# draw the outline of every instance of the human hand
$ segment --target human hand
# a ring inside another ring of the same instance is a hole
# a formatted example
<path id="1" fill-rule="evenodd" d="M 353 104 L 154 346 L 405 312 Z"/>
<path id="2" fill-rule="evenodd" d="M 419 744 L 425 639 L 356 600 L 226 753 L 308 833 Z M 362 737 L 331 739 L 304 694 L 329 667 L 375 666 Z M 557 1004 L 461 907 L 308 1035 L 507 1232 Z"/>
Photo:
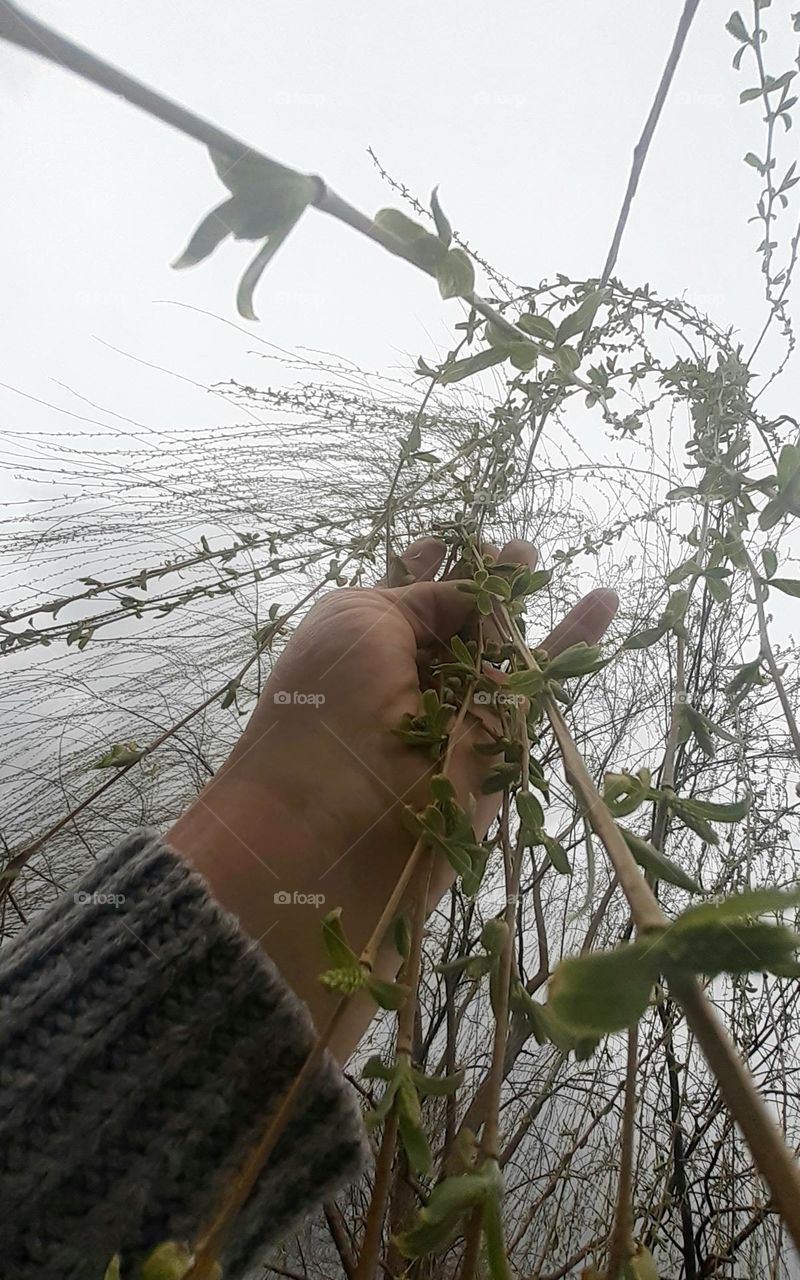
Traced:
<path id="1" fill-rule="evenodd" d="M 238 915 L 244 928 L 261 942 L 319 1022 L 332 998 L 316 980 L 323 966 L 318 914 L 341 905 L 347 938 L 357 952 L 365 945 L 398 881 L 413 844 L 402 818 L 404 806 L 420 810 L 429 800 L 429 778 L 440 766 L 394 733 L 404 714 L 418 713 L 422 680 L 434 661 L 446 658 L 449 639 L 475 622 L 473 597 L 459 590 L 456 581 L 433 581 L 445 555 L 443 543 L 423 538 L 402 556 L 412 582 L 401 587 L 352 588 L 331 592 L 312 608 L 281 654 L 244 733 L 230 757 L 169 834 L 170 842 L 205 875 L 219 900 Z M 489 740 L 481 712 L 471 707 L 453 737 L 448 772 L 462 806 L 471 810 L 476 834 L 482 839 L 498 809 L 499 797 L 480 790 L 495 760 L 473 748 Z M 552 655 L 581 640 L 591 644 L 600 639 L 615 614 L 616 593 L 598 589 L 584 598 L 542 644 Z M 453 881 L 454 873 L 443 857 L 433 863 L 428 902 L 429 910 Z M 511 542 L 501 552 L 486 546 L 484 554 L 533 567 L 537 555 L 529 543 Z M 392 975 L 399 958 L 387 956 L 382 973 Z"/>

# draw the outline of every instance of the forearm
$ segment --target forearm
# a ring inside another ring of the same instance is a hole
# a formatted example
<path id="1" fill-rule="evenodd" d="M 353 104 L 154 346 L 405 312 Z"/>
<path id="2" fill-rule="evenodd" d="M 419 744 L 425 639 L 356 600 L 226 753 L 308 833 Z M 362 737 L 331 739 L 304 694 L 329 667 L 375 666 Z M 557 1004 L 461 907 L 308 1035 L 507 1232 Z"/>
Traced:
<path id="1" fill-rule="evenodd" d="M 360 841 L 344 842 L 331 822 L 326 832 L 321 812 L 308 816 L 278 794 L 269 780 L 248 777 L 245 771 L 234 767 L 221 771 L 166 835 L 171 846 L 204 877 L 217 900 L 237 917 L 246 933 L 261 945 L 299 998 L 306 1004 L 319 1031 L 325 1026 L 339 999 L 318 980 L 328 964 L 322 943 L 322 916 L 339 906 L 348 940 L 358 954 L 370 939 L 402 872 L 413 842 L 404 831 L 396 853 L 396 821 L 391 821 L 391 838 L 381 839 L 380 818 L 366 835 L 377 851 L 368 876 L 353 854 Z M 352 999 L 330 1042 L 331 1051 L 343 1063 L 351 1056 L 375 1015 L 376 1007 L 364 992 Z M 373 969 L 378 977 L 395 978 L 402 960 L 389 940 L 382 941 Z M 428 892 L 429 910 L 452 883 L 454 873 L 442 858 L 436 862 Z M 403 901 L 403 910 L 426 888 L 427 873 L 414 875 Z M 392 806 L 386 805 L 385 821 L 392 817 Z"/>

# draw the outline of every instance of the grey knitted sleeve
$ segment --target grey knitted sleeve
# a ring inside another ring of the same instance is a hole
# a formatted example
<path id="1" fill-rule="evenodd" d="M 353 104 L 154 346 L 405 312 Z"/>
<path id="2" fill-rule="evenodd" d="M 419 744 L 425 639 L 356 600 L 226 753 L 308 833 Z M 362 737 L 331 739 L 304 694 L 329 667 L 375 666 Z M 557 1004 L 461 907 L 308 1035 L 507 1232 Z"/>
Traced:
<path id="1" fill-rule="evenodd" d="M 150 831 L 129 837 L 0 955 L 0 1273 L 4 1280 L 99 1280 L 115 1252 L 130 1263 L 166 1239 L 192 1240 L 219 1191 L 300 1067 L 314 1038 L 309 1015 L 261 950 L 213 900 L 202 880 Z M 287 1128 L 243 1211 L 224 1258 L 226 1280 L 243 1276 L 294 1221 L 361 1171 L 365 1147 L 357 1100 L 332 1058 L 322 1063 L 303 1103 Z"/>

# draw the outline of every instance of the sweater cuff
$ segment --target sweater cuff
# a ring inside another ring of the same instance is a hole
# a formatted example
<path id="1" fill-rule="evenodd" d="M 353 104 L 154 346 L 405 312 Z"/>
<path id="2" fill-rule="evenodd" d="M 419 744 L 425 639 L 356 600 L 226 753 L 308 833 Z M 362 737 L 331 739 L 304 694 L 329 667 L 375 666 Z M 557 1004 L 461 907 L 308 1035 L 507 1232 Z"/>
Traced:
<path id="1" fill-rule="evenodd" d="M 5 1196 L 0 1251 L 7 1280 L 89 1280 L 100 1277 L 113 1254 L 132 1262 L 166 1239 L 193 1240 L 307 1057 L 316 1036 L 308 1013 L 261 949 L 214 900 L 202 878 L 152 832 L 142 831 L 127 839 L 4 951 L 0 968 L 0 1172 Z M 326 1053 L 241 1213 L 223 1257 L 225 1280 L 242 1276 L 293 1222 L 360 1173 L 367 1153 L 359 1106 L 335 1061 Z"/>

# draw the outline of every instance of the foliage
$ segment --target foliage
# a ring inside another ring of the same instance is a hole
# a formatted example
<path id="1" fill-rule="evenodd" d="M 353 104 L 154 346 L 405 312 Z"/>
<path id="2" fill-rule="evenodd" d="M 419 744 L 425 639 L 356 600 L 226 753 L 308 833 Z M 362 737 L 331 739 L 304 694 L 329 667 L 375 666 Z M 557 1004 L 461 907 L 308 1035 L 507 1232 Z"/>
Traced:
<path id="1" fill-rule="evenodd" d="M 799 238 L 782 234 L 781 213 L 795 205 L 795 165 L 779 166 L 780 144 L 793 119 L 792 69 L 765 67 L 767 3 L 755 2 L 752 16 L 730 15 L 735 70 L 755 75 L 740 100 L 764 113 L 764 146 L 744 157 L 755 179 L 766 319 L 752 351 L 688 304 L 615 279 L 555 279 L 522 290 L 488 269 L 501 300 L 490 306 L 474 293 L 478 256 L 457 239 L 435 191 L 430 208 L 382 209 L 372 222 L 373 239 L 436 279 L 441 296 L 466 301 L 453 346 L 443 360 L 419 357 L 414 386 L 385 379 L 356 394 L 339 368 L 319 364 L 312 380 L 264 391 L 233 384 L 213 389 L 249 424 L 225 426 L 220 441 L 194 441 L 190 496 L 174 485 L 176 457 L 144 445 L 129 458 L 130 474 L 149 475 L 151 491 L 96 473 L 96 499 L 125 498 L 117 521 L 79 510 L 56 529 L 45 514 L 14 530 L 15 552 L 41 568 L 64 540 L 96 557 L 81 582 L 21 598 L 2 612 L 0 651 L 17 666 L 11 699 L 40 698 L 55 772 L 46 781 L 37 731 L 36 780 L 10 797 L 6 815 L 8 863 L 2 885 L 7 933 L 74 873 L 74 841 L 56 833 L 43 856 L 29 844 L 35 825 L 78 807 L 97 789 L 96 768 L 122 784 L 71 820 L 96 852 L 132 811 L 159 821 L 171 815 L 222 759 L 292 623 L 321 590 L 365 584 L 396 568 L 404 541 L 432 530 L 443 537 L 481 616 L 498 628 L 497 641 L 454 640 L 417 709 L 395 731 L 435 764 L 429 804 L 407 814 L 411 843 L 446 856 L 459 880 L 417 940 L 403 932 L 401 982 L 383 983 L 349 946 L 335 908 L 324 921 L 325 983 L 340 1000 L 366 988 L 384 1010 L 362 1071 L 372 1132 L 397 1130 L 383 1253 L 389 1275 L 468 1275 L 481 1247 L 490 1276 L 564 1274 L 589 1260 L 587 1276 L 608 1274 L 623 1139 L 632 1135 L 616 1104 L 631 1097 L 639 1154 L 622 1275 L 707 1275 L 729 1262 L 750 1274 L 778 1274 L 784 1262 L 782 1233 L 680 1007 L 687 977 L 704 976 L 762 1090 L 775 1097 L 792 1147 L 800 1138 L 793 1088 L 798 991 L 795 932 L 760 916 L 796 910 L 796 794 L 798 669 L 796 651 L 774 641 L 765 607 L 800 594 L 790 538 L 800 513 L 800 440 L 794 418 L 764 408 L 796 344 L 787 304 Z M 231 197 L 202 221 L 177 265 L 201 262 L 226 235 L 264 241 L 239 287 L 239 312 L 249 317 L 259 274 L 308 206 L 324 207 L 325 184 L 254 154 L 244 158 L 212 149 L 212 160 Z M 642 882 L 656 887 L 667 924 L 643 929 L 622 893 L 549 731 L 558 702 Z M 501 817 L 484 841 L 457 800 L 444 763 L 453 720 L 466 696 L 493 708 L 496 757 L 486 788 L 502 798 Z M 556 655 L 528 647 L 595 577 L 630 590 L 607 648 L 574 645 Z M 548 567 L 533 572 L 495 563 L 481 546 L 511 534 L 534 537 Z M 357 1246 L 370 1188 L 357 1188 L 345 1210 Z M 105 642 L 136 669 L 110 692 Z M 635 1072 L 623 1063 L 614 1033 L 628 1031 Z M 777 364 L 765 372 L 755 359 L 775 338 Z M 414 1013 L 410 1050 L 395 1028 Z M 200 656 L 194 644 L 200 617 L 209 637 Z M 133 528 L 149 541 L 143 564 Z M 421 982 L 405 981 L 418 960 Z"/>

